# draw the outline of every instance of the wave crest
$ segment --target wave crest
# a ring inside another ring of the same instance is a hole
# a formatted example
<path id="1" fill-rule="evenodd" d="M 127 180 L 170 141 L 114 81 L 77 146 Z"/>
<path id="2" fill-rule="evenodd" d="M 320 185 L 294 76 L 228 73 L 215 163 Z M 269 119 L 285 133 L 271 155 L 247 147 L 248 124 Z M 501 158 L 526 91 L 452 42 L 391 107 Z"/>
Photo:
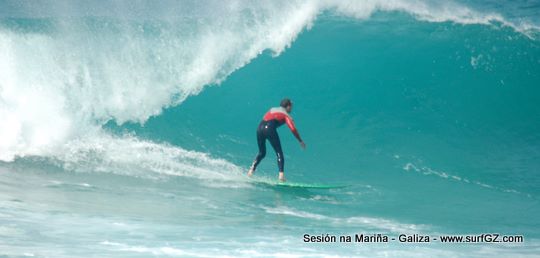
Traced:
<path id="1" fill-rule="evenodd" d="M 7 5 L 8 13 L 0 13 L 0 122 L 0 161 L 12 161 L 15 157 L 30 155 L 46 155 L 54 148 L 94 131 L 100 131 L 103 124 L 112 120 L 120 124 L 130 121 L 144 123 L 149 117 L 159 115 L 164 108 L 180 104 L 188 97 L 199 93 L 206 85 L 215 85 L 265 51 L 271 51 L 275 57 L 287 49 L 303 30 L 310 28 L 321 13 L 328 12 L 357 19 L 366 19 L 378 11 L 395 11 L 408 13 L 420 20 L 435 22 L 450 21 L 466 24 L 489 24 L 495 21 L 522 31 L 538 27 L 525 23 L 512 23 L 499 14 L 477 12 L 465 6 L 449 2 L 435 3 L 424 1 L 341 1 L 322 0 L 318 1 L 272 1 L 262 2 L 236 1 L 224 3 L 216 1 L 206 5 L 194 2 L 175 6 L 170 3 L 120 2 L 112 6 L 85 4 L 71 7 L 69 3 L 50 3 L 54 8 L 39 8 L 21 3 Z"/>

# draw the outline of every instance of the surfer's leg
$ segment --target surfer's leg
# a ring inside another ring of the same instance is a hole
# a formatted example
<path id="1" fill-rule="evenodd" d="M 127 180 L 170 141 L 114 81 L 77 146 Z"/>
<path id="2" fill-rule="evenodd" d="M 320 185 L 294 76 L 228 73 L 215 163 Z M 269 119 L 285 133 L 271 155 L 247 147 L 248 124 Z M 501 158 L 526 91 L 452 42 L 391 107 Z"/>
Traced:
<path id="1" fill-rule="evenodd" d="M 265 157 L 266 153 L 266 138 L 264 134 L 263 130 L 257 130 L 257 140 L 259 152 L 256 157 L 248 173 L 248 176 L 251 176 L 262 159 Z"/>
<path id="2" fill-rule="evenodd" d="M 280 175 L 280 180 L 283 176 L 282 175 L 284 171 L 284 157 L 280 141 L 279 136 L 275 130 L 274 130 L 270 133 L 268 138 L 272 146 L 276 153 L 277 159 Z"/>

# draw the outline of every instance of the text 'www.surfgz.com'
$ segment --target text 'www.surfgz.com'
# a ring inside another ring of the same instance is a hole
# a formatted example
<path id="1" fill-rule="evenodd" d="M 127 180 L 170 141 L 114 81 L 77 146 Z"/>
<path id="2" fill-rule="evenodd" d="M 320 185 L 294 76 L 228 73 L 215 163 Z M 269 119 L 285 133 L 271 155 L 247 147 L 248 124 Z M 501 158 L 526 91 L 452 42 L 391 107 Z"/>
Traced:
<path id="1" fill-rule="evenodd" d="M 523 235 L 503 235 L 496 233 L 487 233 L 472 235 L 441 235 L 437 236 L 416 234 L 400 234 L 396 236 L 387 235 L 378 233 L 379 234 L 365 234 L 343 235 L 339 235 L 323 234 L 317 235 L 303 234 L 303 241 L 307 243 L 333 243 L 337 242 L 348 243 L 386 243 L 390 242 L 413 243 L 428 243 L 432 242 L 445 243 L 521 243 L 525 241 Z"/>

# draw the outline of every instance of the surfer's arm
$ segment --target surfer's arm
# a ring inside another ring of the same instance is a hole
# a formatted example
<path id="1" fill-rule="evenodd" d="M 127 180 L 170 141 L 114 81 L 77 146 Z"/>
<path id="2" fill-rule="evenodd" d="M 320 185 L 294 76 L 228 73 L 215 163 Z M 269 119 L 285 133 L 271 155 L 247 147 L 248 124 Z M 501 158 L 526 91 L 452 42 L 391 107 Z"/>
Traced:
<path id="1" fill-rule="evenodd" d="M 303 141 L 300 136 L 295 126 L 293 119 L 288 116 L 286 116 L 285 119 L 287 125 L 296 138 L 302 145 L 302 146 L 306 146 L 303 143 Z"/>

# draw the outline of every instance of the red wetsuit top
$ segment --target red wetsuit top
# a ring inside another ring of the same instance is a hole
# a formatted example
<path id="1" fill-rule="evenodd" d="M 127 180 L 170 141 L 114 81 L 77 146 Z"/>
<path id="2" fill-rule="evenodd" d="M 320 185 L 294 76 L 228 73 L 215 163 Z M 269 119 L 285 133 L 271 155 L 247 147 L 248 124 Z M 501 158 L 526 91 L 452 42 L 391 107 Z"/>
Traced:
<path id="1" fill-rule="evenodd" d="M 281 107 L 276 107 L 272 108 L 264 115 L 263 120 L 266 121 L 276 120 L 279 126 L 283 125 L 285 122 L 289 128 L 294 135 L 300 142 L 302 141 L 294 124 L 294 122 L 292 118 L 287 112 L 285 108 Z"/>

